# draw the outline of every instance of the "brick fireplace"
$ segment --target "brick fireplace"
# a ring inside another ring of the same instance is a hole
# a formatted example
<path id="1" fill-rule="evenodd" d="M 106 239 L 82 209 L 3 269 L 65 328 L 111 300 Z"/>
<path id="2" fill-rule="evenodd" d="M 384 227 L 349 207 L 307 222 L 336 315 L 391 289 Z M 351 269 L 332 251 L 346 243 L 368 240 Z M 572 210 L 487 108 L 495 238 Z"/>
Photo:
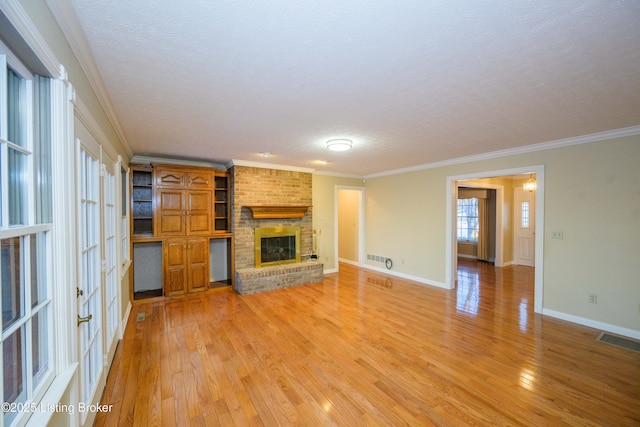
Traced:
<path id="1" fill-rule="evenodd" d="M 322 281 L 322 265 L 307 262 L 312 251 L 313 240 L 312 235 L 312 173 L 271 169 L 235 165 L 230 169 L 233 199 L 232 204 L 233 213 L 232 228 L 235 240 L 234 249 L 236 272 L 234 289 L 241 294 L 246 294 L 302 284 Z M 299 228 L 300 263 L 293 263 L 256 268 L 255 249 L 255 231 L 259 228 Z M 299 206 L 307 207 L 296 217 L 289 218 L 285 213 L 279 218 L 273 218 L 268 216 L 255 218 L 250 208 L 261 206 Z"/>

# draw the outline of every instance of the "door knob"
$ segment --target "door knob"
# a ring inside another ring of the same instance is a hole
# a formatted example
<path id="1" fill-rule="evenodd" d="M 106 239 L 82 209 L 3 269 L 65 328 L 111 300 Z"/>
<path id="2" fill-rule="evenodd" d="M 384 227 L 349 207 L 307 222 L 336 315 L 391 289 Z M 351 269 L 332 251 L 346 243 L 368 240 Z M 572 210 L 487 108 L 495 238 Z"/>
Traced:
<path id="1" fill-rule="evenodd" d="M 82 323 L 88 322 L 93 319 L 91 314 L 86 317 L 79 317 L 81 316 L 77 315 L 77 324 L 78 326 Z"/>

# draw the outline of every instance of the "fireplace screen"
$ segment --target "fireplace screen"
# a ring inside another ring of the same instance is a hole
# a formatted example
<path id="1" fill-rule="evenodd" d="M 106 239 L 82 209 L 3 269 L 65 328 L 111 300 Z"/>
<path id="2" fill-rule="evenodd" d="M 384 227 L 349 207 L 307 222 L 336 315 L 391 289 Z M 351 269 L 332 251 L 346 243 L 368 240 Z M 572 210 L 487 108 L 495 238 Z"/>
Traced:
<path id="1" fill-rule="evenodd" d="M 255 229 L 255 261 L 256 267 L 300 262 L 300 231 L 299 227 L 279 227 L 275 228 L 259 228 Z"/>

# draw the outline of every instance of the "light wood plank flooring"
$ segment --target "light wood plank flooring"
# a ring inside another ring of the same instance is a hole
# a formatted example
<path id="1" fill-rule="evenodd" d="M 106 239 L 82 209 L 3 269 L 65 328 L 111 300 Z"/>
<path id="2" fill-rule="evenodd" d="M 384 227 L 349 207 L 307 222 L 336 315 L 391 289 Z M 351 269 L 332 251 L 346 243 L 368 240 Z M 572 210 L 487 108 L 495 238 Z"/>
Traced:
<path id="1" fill-rule="evenodd" d="M 533 269 L 526 267 L 494 268 L 488 264 L 460 261 L 458 289 L 448 291 L 341 264 L 339 273 L 326 275 L 323 282 L 241 297 L 228 288 L 193 297 L 134 304 L 124 338 L 119 344 L 101 403 L 115 405 L 110 413 L 98 415 L 95 426 L 252 426 L 329 426 L 383 425 L 388 426 L 507 425 L 640 426 L 640 354 L 594 341 L 600 331 L 533 314 Z M 146 320 L 136 323 L 138 312 L 145 312 Z"/>

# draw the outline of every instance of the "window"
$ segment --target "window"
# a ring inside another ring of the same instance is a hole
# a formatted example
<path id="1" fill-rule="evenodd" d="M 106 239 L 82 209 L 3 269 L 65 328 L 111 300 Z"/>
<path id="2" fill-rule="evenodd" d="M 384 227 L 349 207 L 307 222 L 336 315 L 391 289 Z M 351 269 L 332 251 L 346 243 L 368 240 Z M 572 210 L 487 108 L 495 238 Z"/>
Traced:
<path id="1" fill-rule="evenodd" d="M 521 203 L 521 228 L 525 229 L 529 228 L 529 203 L 528 201 L 524 201 L 522 202 Z"/>
<path id="2" fill-rule="evenodd" d="M 42 395 L 53 379 L 53 314 L 51 293 L 51 234 L 52 230 L 51 179 L 51 123 L 50 102 L 51 88 L 49 79 L 32 75 L 4 45 L 0 43 L 0 303 L 2 307 L 2 327 L 0 343 L 2 388 L 0 386 L 0 401 L 10 403 L 29 403 Z M 7 412 L 2 415 L 1 425 L 10 425 L 28 414 L 17 412 Z"/>
<path id="3" fill-rule="evenodd" d="M 458 241 L 477 242 L 479 229 L 478 206 L 478 198 L 470 198 L 468 199 L 458 199 L 457 226 L 457 237 Z"/>

